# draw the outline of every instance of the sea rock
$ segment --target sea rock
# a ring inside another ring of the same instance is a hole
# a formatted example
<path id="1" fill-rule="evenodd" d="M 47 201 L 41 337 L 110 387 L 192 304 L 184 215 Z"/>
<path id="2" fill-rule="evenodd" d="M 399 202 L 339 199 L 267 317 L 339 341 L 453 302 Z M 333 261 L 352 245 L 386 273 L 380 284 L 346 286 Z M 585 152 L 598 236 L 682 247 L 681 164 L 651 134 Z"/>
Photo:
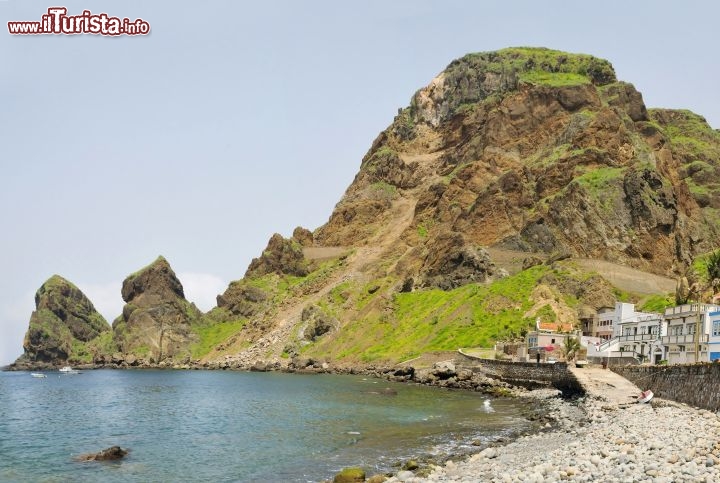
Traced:
<path id="1" fill-rule="evenodd" d="M 366 474 L 364 470 L 358 467 L 354 467 L 350 468 L 345 468 L 333 478 L 333 483 L 358 483 L 365 482 Z"/>
<path id="2" fill-rule="evenodd" d="M 151 264 L 126 278 L 123 283 L 122 290 L 123 299 L 126 303 L 123 309 L 123 314 L 113 322 L 114 338 L 124 355 L 150 352 L 149 356 L 159 364 L 166 359 L 182 359 L 189 356 L 189 346 L 198 339 L 191 328 L 192 324 L 198 322 L 202 315 L 195 305 L 185 299 L 182 285 L 165 258 L 160 256 Z"/>
<path id="3" fill-rule="evenodd" d="M 88 454 L 84 454 L 77 457 L 76 460 L 81 461 L 105 461 L 116 460 L 124 458 L 130 451 L 123 449 L 119 446 L 113 446 L 96 453 Z"/>
<path id="4" fill-rule="evenodd" d="M 72 357 L 73 343 L 87 343 L 111 329 L 109 324 L 96 310 L 91 302 L 76 286 L 58 275 L 53 275 L 37 291 L 35 297 L 36 310 L 32 313 L 23 344 L 24 353 L 18 362 L 28 364 L 40 362 L 60 364 Z"/>
<path id="5" fill-rule="evenodd" d="M 415 460 L 409 460 L 403 464 L 402 469 L 406 471 L 413 471 L 418 469 L 419 467 L 418 462 Z"/>

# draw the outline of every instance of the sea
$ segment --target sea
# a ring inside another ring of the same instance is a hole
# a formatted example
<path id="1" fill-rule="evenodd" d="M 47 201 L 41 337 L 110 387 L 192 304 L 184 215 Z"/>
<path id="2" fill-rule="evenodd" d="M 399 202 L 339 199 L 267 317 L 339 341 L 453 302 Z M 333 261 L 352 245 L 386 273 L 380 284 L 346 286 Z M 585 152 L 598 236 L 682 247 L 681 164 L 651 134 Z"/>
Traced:
<path id="1" fill-rule="evenodd" d="M 398 465 L 410 459 L 442 460 L 446 455 L 460 455 L 480 449 L 484 445 L 534 428 L 527 416 L 532 409 L 527 401 L 492 397 L 479 393 L 397 383 L 362 376 L 289 374 L 228 371 L 143 370 L 91 370 L 72 375 L 47 370 L 45 378 L 33 378 L 29 372 L 0 372 L 0 482 L 317 482 L 331 478 L 344 467 L 361 466 L 369 475 L 399 470 Z M 78 461 L 76 457 L 117 445 L 130 451 L 124 459 L 110 462 Z"/>

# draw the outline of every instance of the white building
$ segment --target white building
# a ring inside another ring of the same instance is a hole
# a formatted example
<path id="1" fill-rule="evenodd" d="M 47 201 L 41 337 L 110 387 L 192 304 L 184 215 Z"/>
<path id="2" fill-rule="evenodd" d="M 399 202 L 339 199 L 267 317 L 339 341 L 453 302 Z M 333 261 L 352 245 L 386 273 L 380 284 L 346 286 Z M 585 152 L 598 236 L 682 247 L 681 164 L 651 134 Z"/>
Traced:
<path id="1" fill-rule="evenodd" d="M 720 310 L 715 310 L 708 313 L 710 324 L 709 322 L 710 327 L 709 342 L 708 341 L 709 349 L 709 357 L 710 361 L 714 361 L 720 359 Z"/>
<path id="2" fill-rule="evenodd" d="M 617 302 L 613 311 L 604 311 L 598 314 L 598 328 L 604 328 L 603 333 L 597 335 L 606 341 L 588 347 L 588 356 L 603 358 L 627 358 L 638 359 L 644 362 L 649 360 L 653 361 L 661 359 L 656 357 L 656 352 L 662 352 L 653 345 L 664 332 L 663 317 L 658 313 L 636 312 L 634 304 Z"/>
<path id="3" fill-rule="evenodd" d="M 711 360 L 710 349 L 710 338 L 712 333 L 711 318 L 710 314 L 720 312 L 720 306 L 711 304 L 686 304 L 678 306 L 667 308 L 664 315 L 665 323 L 667 327 L 666 332 L 660 339 L 662 358 L 667 360 L 669 364 L 680 364 Z M 720 343 L 720 331 L 716 337 Z"/>

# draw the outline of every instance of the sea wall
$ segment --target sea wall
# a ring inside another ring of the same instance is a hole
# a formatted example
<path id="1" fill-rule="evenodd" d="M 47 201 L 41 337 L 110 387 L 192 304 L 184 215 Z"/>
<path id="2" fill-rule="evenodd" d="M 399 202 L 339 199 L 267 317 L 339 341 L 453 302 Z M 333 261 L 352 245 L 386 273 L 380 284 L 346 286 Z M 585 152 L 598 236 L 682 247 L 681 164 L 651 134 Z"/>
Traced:
<path id="1" fill-rule="evenodd" d="M 642 390 L 650 389 L 658 397 L 713 411 L 720 411 L 720 363 L 702 363 L 700 364 L 661 366 L 615 366 L 611 369 L 635 384 Z"/>
<path id="2" fill-rule="evenodd" d="M 512 384 L 527 387 L 531 389 L 544 386 L 551 386 L 563 392 L 564 396 L 570 396 L 583 394 L 584 390 L 575 376 L 569 369 L 566 363 L 558 362 L 553 364 L 529 362 L 516 362 L 478 358 L 459 351 L 455 361 L 460 367 L 480 370 L 490 376 Z"/>

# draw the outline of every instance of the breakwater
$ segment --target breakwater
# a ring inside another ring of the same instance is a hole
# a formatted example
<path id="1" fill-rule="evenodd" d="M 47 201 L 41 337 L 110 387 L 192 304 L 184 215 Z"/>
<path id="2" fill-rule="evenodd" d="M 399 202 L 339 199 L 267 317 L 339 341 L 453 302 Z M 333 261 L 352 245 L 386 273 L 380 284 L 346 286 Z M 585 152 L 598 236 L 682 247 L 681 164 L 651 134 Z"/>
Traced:
<path id="1" fill-rule="evenodd" d="M 480 358 L 469 355 L 459 350 L 455 361 L 459 367 L 468 368 L 481 371 L 488 376 L 508 383 L 513 385 L 525 387 L 529 389 L 536 389 L 542 387 L 553 387 L 561 391 L 565 397 L 569 397 L 583 394 L 584 390 L 575 376 L 569 369 L 566 363 L 558 362 L 553 364 L 541 363 L 524 363 Z"/>
<path id="2" fill-rule="evenodd" d="M 663 366 L 616 366 L 611 369 L 635 384 L 642 389 L 650 389 L 658 397 L 713 411 L 720 411 L 720 363 L 702 363 L 698 364 Z"/>

